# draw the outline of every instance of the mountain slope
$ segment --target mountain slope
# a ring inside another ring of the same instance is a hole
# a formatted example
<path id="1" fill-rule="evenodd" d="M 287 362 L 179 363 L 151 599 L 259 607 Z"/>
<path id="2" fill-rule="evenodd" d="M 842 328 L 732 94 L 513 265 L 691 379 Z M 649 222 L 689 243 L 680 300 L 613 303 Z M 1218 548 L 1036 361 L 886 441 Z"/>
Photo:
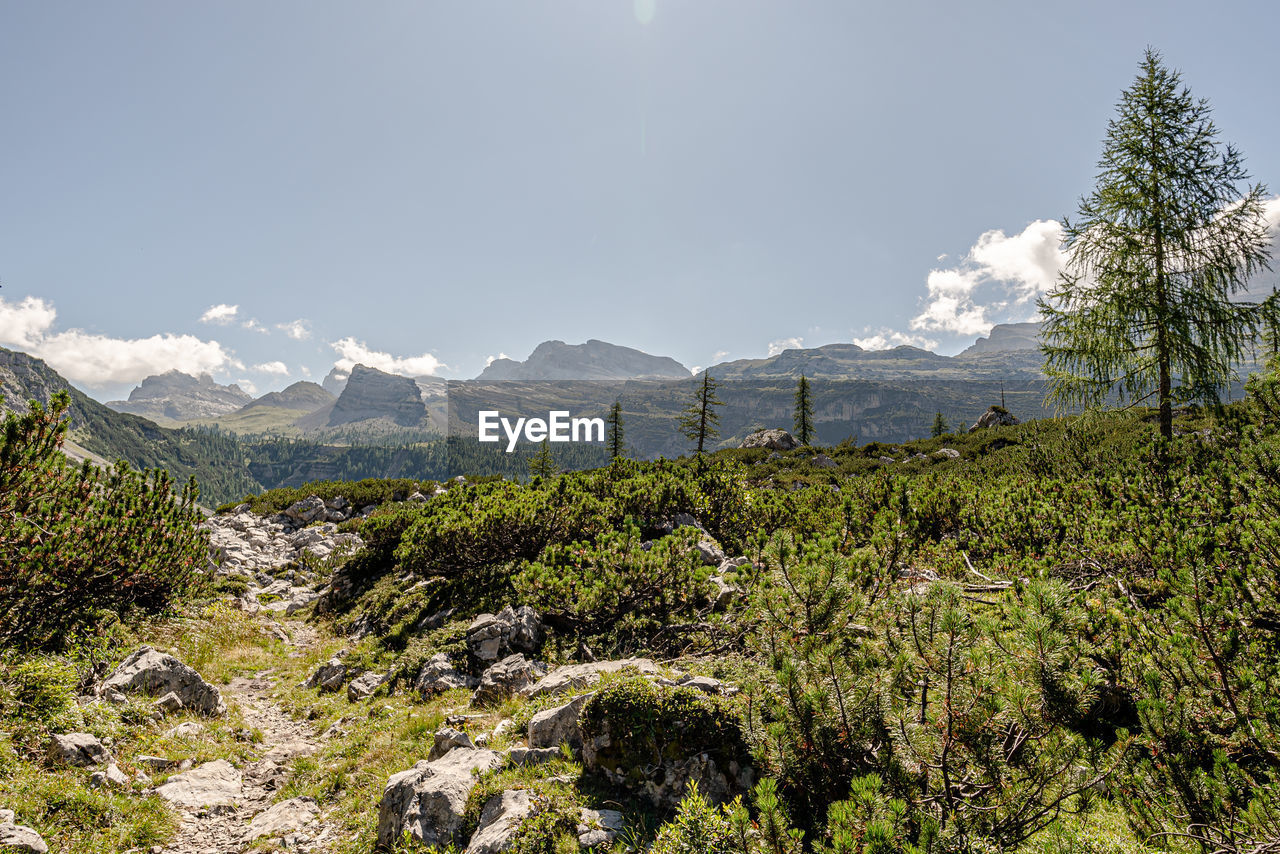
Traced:
<path id="1" fill-rule="evenodd" d="M 539 344 L 524 362 L 507 359 L 496 359 L 475 379 L 485 381 L 513 380 L 530 381 L 662 379 L 685 379 L 691 373 L 678 362 L 668 357 L 654 356 L 635 349 L 593 339 L 579 345 L 570 345 L 556 339 Z"/>
<path id="2" fill-rule="evenodd" d="M 195 475 L 201 488 L 202 502 L 211 505 L 261 488 L 243 464 L 239 443 L 232 438 L 208 431 L 167 429 L 137 415 L 115 412 L 76 389 L 43 361 L 23 353 L 0 348 L 0 391 L 5 409 L 25 411 L 28 401 L 34 399 L 46 404 L 55 392 L 66 391 L 72 400 L 69 411 L 72 443 L 80 449 L 105 460 L 124 460 L 137 469 L 164 468 L 180 483 Z"/>
<path id="3" fill-rule="evenodd" d="M 885 350 L 866 350 L 853 343 L 836 343 L 815 348 L 786 350 L 779 354 L 765 359 L 745 359 L 713 365 L 709 370 L 714 379 L 728 381 L 808 377 L 835 380 L 868 380 L 891 383 L 916 380 L 975 381 L 1043 379 L 1040 369 L 1042 358 L 1038 350 L 979 354 L 986 358 L 950 357 L 913 347 L 901 346 Z"/>

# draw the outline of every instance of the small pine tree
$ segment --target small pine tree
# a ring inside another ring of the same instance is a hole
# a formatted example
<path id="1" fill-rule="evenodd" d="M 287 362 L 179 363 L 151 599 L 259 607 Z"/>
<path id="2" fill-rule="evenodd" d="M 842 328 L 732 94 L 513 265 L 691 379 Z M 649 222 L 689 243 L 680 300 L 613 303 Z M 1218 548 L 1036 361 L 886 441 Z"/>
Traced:
<path id="1" fill-rule="evenodd" d="M 695 444 L 697 455 L 702 456 L 707 442 L 719 436 L 719 415 L 715 408 L 723 403 L 715 394 L 717 386 L 708 371 L 704 371 L 703 381 L 695 393 L 693 402 L 686 408 L 679 421 L 679 429 L 685 437 Z"/>
<path id="2" fill-rule="evenodd" d="M 531 476 L 545 478 L 551 477 L 557 473 L 558 469 L 551 451 L 548 439 L 544 439 L 537 454 L 529 460 L 529 471 Z"/>
<path id="3" fill-rule="evenodd" d="M 794 421 L 795 435 L 800 444 L 806 446 L 810 445 L 814 433 L 813 422 L 813 409 L 809 382 L 803 374 L 799 378 L 795 395 L 795 408 Z"/>
<path id="4" fill-rule="evenodd" d="M 931 430 L 931 436 L 935 438 L 941 436 L 948 434 L 950 431 L 950 427 L 941 412 L 937 412 Z"/>
<path id="5" fill-rule="evenodd" d="M 615 460 L 625 455 L 624 428 L 621 401 L 619 397 L 612 406 L 606 420 L 607 428 L 607 447 L 611 460 Z"/>

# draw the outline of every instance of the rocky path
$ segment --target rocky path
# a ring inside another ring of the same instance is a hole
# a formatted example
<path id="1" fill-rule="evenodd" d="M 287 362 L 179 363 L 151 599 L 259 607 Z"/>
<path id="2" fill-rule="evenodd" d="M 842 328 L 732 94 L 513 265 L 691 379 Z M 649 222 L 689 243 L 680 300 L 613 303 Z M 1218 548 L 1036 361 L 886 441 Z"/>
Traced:
<path id="1" fill-rule="evenodd" d="M 159 791 L 182 814 L 182 827 L 168 846 L 152 848 L 153 854 L 225 854 L 247 850 L 259 837 L 277 837 L 284 849 L 323 854 L 337 829 L 320 820 L 318 807 L 309 799 L 294 799 L 271 805 L 276 792 L 289 780 L 289 765 L 294 758 L 314 753 L 319 745 L 306 726 L 287 715 L 269 696 L 276 681 L 272 670 L 265 670 L 250 678 L 236 677 L 222 693 L 238 705 L 248 725 L 261 731 L 263 736 L 257 759 L 240 769 L 222 761 L 207 763 L 170 778 Z M 290 626 L 294 656 L 318 642 L 314 628 L 296 622 Z"/>

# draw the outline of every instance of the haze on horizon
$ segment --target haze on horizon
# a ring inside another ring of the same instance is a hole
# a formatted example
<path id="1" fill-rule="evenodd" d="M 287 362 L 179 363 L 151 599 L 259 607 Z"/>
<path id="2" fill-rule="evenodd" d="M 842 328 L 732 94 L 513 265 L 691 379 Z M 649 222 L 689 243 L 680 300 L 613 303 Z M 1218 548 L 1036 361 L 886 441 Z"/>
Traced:
<path id="1" fill-rule="evenodd" d="M 1210 99 L 1223 139 L 1238 144 L 1254 177 L 1280 190 L 1272 44 L 1280 13 L 1271 2 L 1230 2 L 1206 11 L 1189 3 L 1075 4 L 780 4 L 754 0 L 627 0 L 482 4 L 229 3 L 178 6 L 153 0 L 118 7 L 76 2 L 6 5 L 0 13 L 0 97 L 8 154 L 0 163 L 0 345 L 36 354 L 99 399 L 122 395 L 144 376 L 175 368 L 263 392 L 358 362 L 398 373 L 472 377 L 499 354 L 523 360 L 540 341 L 602 339 L 695 366 L 845 340 L 873 348 L 905 343 L 954 354 L 997 323 L 1027 320 L 1058 269 L 1059 222 L 1092 185 L 1104 129 L 1147 44 L 1160 50 L 1197 96 Z M 1280 200 L 1269 208 L 1280 229 Z"/>

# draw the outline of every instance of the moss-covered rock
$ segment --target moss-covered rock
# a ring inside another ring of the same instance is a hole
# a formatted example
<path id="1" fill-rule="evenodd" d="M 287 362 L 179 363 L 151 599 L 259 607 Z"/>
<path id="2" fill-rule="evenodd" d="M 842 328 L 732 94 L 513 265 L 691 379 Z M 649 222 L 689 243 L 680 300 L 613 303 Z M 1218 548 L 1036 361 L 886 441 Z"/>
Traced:
<path id="1" fill-rule="evenodd" d="M 586 704 L 581 719 L 584 741 L 583 758 L 588 769 L 600 773 L 613 784 L 631 789 L 661 808 L 673 808 L 679 803 L 691 781 L 713 802 L 722 803 L 749 790 L 753 775 L 739 711 L 734 702 L 686 688 L 667 688 L 641 678 L 627 679 L 602 690 Z"/>

